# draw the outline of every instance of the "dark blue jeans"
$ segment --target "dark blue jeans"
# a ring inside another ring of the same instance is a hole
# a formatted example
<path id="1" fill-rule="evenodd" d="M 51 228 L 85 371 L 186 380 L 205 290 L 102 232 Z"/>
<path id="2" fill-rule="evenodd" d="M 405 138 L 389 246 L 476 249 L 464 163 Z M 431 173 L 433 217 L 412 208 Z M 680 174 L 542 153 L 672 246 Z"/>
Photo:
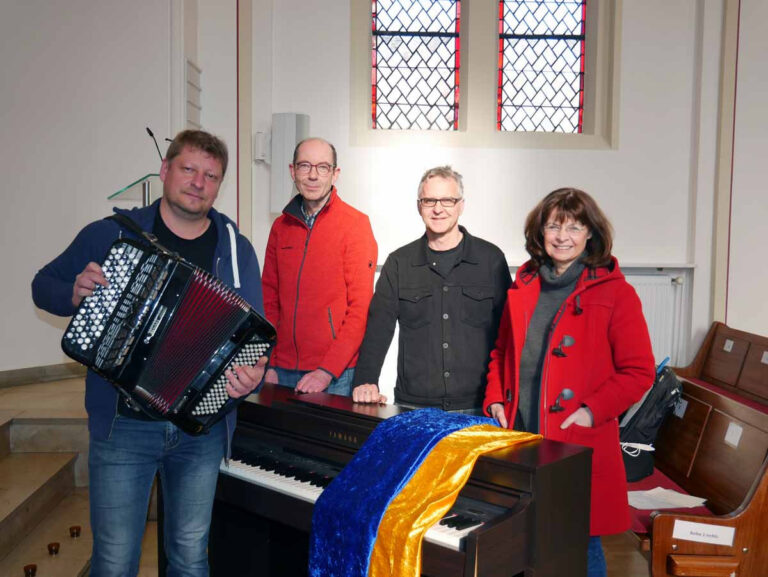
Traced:
<path id="1" fill-rule="evenodd" d="M 606 563 L 604 554 L 599 536 L 590 537 L 588 548 L 588 568 L 587 577 L 606 577 Z"/>
<path id="2" fill-rule="evenodd" d="M 327 389 L 322 392 L 339 395 L 346 396 L 351 396 L 351 387 L 354 377 L 354 368 L 347 368 L 337 379 L 333 379 Z M 290 370 L 276 367 L 272 367 L 276 371 L 279 384 L 288 387 L 295 388 L 302 377 L 311 371 Z"/>
<path id="3" fill-rule="evenodd" d="M 207 543 L 213 502 L 219 467 L 226 450 L 226 425 L 223 420 L 215 425 L 207 435 L 195 437 L 186 434 L 167 421 L 145 421 L 117 416 L 109 439 L 104 441 L 91 437 L 89 457 L 90 507 L 93 543 L 90 577 L 129 577 L 137 574 L 151 488 L 155 475 L 158 471 L 163 485 L 165 550 L 168 560 L 167 577 L 208 577 Z"/>

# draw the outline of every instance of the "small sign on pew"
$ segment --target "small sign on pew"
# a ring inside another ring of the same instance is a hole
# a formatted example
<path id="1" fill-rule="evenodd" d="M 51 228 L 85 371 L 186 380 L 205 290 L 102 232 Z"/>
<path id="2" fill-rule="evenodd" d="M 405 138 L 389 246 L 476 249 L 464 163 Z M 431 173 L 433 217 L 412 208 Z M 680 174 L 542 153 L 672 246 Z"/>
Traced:
<path id="1" fill-rule="evenodd" d="M 743 427 L 733 422 L 730 422 L 727 429 L 724 439 L 725 443 L 734 448 L 738 448 L 739 443 L 742 435 Z"/>
<path id="2" fill-rule="evenodd" d="M 719 545 L 732 546 L 735 535 L 735 528 L 703 523 L 699 523 L 680 520 L 675 520 L 672 538 L 677 539 Z"/>

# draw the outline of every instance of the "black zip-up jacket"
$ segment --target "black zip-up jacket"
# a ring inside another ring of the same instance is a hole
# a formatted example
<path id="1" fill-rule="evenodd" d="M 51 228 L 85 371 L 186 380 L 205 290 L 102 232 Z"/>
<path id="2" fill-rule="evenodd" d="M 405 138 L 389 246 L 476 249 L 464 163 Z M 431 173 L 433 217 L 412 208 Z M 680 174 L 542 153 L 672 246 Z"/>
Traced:
<path id="1" fill-rule="evenodd" d="M 367 325 L 355 373 L 354 385 L 377 384 L 385 357 L 392 340 L 396 323 L 400 323 L 395 402 L 424 406 L 435 406 L 448 410 L 481 408 L 486 384 L 486 375 L 490 352 L 493 347 L 511 279 L 507 262 L 501 250 L 491 243 L 470 235 L 465 228 L 459 227 L 465 237 L 462 257 L 446 277 L 442 277 L 428 260 L 426 235 L 390 254 L 383 267 L 369 310 Z"/>

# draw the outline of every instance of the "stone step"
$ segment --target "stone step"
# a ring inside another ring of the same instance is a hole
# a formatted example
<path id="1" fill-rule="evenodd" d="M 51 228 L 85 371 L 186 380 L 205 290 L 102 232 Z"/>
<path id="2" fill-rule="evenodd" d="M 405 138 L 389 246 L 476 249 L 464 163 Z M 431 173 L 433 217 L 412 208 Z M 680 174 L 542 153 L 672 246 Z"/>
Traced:
<path id="1" fill-rule="evenodd" d="M 25 537 L 64 497 L 74 490 L 74 465 L 77 455 L 73 453 L 11 453 L 0 459 L 0 559 L 5 558 Z M 0 571 L 0 575 L 7 574 Z"/>
<path id="2" fill-rule="evenodd" d="M 88 486 L 88 440 L 87 418 L 31 417 L 24 415 L 18 415 L 13 420 L 10 430 L 10 448 L 13 453 L 77 453 L 78 457 L 75 463 L 75 485 L 79 487 Z"/>
<path id="3" fill-rule="evenodd" d="M 74 489 L 55 506 L 48 510 L 46 515 L 6 557 L 0 560 L 0 576 L 23 577 L 25 565 L 33 564 L 37 565 L 37 577 L 84 577 L 88 572 L 92 541 L 92 537 L 89 520 L 88 497 L 87 488 Z M 48 543 L 59 542 L 59 553 L 52 557 L 48 552 Z M 81 528 L 80 536 L 76 538 L 70 537 L 69 528 L 78 524 Z"/>

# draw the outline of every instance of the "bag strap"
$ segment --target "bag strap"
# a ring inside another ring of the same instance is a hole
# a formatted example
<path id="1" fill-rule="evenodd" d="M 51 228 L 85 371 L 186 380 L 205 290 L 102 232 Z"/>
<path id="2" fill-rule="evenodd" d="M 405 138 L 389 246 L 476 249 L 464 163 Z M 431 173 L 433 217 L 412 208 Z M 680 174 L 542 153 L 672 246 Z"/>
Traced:
<path id="1" fill-rule="evenodd" d="M 120 213 L 116 213 L 106 218 L 106 219 L 115 221 L 120 225 L 134 233 L 145 240 L 158 250 L 163 253 L 170 256 L 178 257 L 179 255 L 163 246 L 158 240 L 157 236 L 150 232 L 143 230 L 132 218 Z"/>

